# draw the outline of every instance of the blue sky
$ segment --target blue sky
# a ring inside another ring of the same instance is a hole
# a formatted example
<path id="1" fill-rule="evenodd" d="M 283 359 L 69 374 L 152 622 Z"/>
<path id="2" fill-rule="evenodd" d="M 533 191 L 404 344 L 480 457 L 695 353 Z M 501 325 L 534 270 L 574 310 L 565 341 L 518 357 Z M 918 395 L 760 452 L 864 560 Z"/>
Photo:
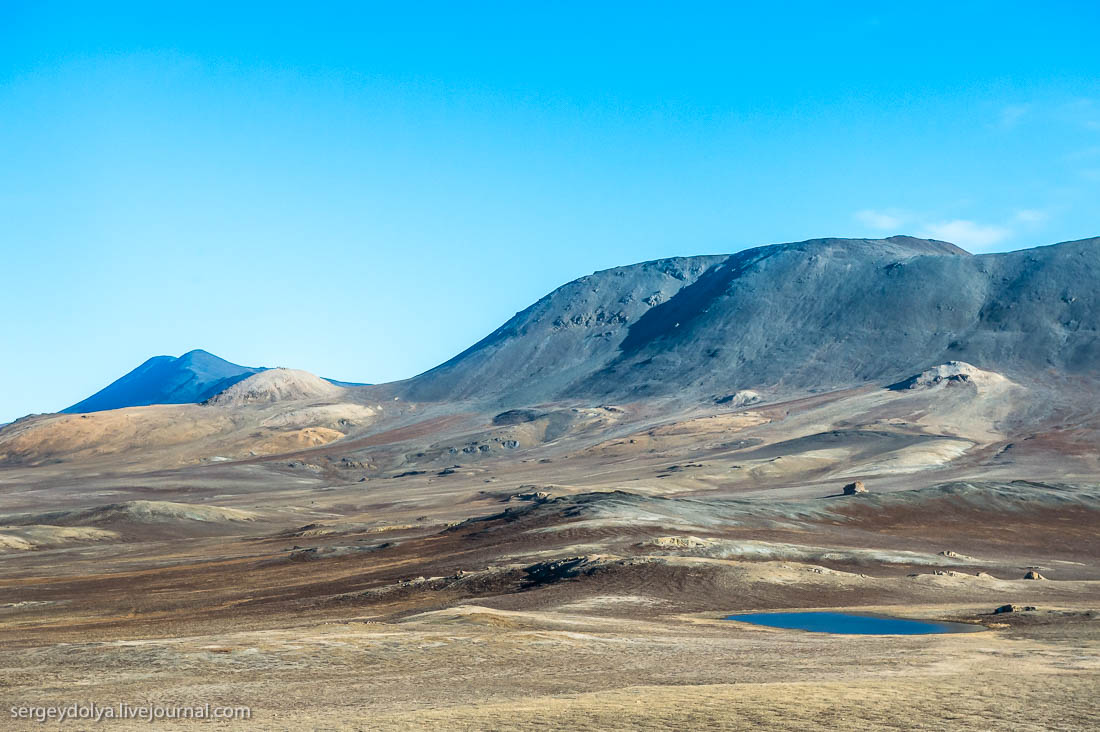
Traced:
<path id="1" fill-rule="evenodd" d="M 1100 4 L 1080 3 L 786 3 L 779 9 L 727 3 L 439 3 L 394 10 L 400 4 L 4 3 L 0 5 L 0 303 L 5 316 L 0 364 L 0 420 L 61 408 L 86 396 L 153 355 L 203 348 L 241 364 L 294 366 L 335 378 L 378 382 L 411 376 L 453 355 L 556 286 L 597 269 L 666 256 L 735 251 L 748 246 L 826 236 L 924 235 L 951 240 L 973 251 L 1007 250 L 1097 235 L 1100 194 Z"/>

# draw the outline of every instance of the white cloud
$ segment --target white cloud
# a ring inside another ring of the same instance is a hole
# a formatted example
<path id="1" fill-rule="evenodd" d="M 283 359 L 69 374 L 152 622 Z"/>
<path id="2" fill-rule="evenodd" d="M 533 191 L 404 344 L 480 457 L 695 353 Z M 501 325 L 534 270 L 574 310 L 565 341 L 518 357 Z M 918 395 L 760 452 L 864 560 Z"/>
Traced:
<path id="1" fill-rule="evenodd" d="M 1041 223 L 1048 218 L 1047 212 L 1035 209 L 1022 209 L 1015 212 L 1014 219 L 1017 222 L 1027 224 L 1036 224 Z"/>
<path id="2" fill-rule="evenodd" d="M 1050 213 L 1043 209 L 1017 209 L 1001 224 L 988 224 L 966 219 L 938 219 L 926 213 L 914 212 L 898 208 L 864 209 L 854 213 L 853 218 L 876 233 L 897 233 L 915 232 L 916 236 L 947 241 L 973 251 L 983 251 L 991 249 L 1014 235 L 1017 230 L 1034 230 L 1050 218 Z"/>
<path id="3" fill-rule="evenodd" d="M 896 211 L 879 211 L 868 209 L 855 212 L 854 216 L 857 220 L 871 228 L 876 230 L 887 231 L 895 231 L 905 222 L 906 218 L 904 215 Z"/>
<path id="4" fill-rule="evenodd" d="M 938 223 L 926 224 L 925 229 L 919 235 L 925 238 L 932 238 L 951 242 L 965 248 L 977 250 L 992 246 L 1002 241 L 1012 234 L 1011 230 L 1004 227 L 989 225 L 984 225 L 968 220 L 957 219 Z"/>

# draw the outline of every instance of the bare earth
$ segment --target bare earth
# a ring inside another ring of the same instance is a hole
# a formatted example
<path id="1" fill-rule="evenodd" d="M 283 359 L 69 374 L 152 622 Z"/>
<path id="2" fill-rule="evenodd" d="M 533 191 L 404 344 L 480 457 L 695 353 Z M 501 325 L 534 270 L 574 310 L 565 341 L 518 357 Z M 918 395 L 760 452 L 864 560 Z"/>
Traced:
<path id="1" fill-rule="evenodd" d="M 335 729 L 945 729 L 1002 730 L 1095 729 L 1100 711 L 1100 474 L 1097 403 L 1068 383 L 1026 383 L 975 370 L 963 382 L 928 377 L 903 390 L 865 388 L 820 394 L 765 394 L 755 403 L 683 404 L 671 400 L 599 405 L 554 403 L 502 415 L 473 406 L 383 401 L 370 386 L 264 402 L 253 395 L 221 404 L 144 407 L 92 414 L 38 417 L 0 430 L 0 711 L 5 729 L 39 729 L 38 722 L 10 719 L 10 707 L 80 704 L 249 705 L 251 721 L 160 722 L 168 728 Z M 981 632 L 918 636 L 844 636 L 762 628 L 721 619 L 731 612 L 788 609 L 854 610 L 975 624 Z M 840 496 L 844 483 L 864 480 L 868 495 Z M 145 721 L 112 721 L 104 728 L 147 728 Z M 1010 603 L 1036 609 L 995 615 L 992 609 Z"/>

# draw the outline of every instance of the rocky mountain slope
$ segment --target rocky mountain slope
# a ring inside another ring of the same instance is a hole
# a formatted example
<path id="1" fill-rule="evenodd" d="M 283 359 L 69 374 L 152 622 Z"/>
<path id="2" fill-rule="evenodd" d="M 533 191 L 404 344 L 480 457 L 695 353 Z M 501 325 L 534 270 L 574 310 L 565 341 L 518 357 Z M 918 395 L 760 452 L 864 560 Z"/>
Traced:
<path id="1" fill-rule="evenodd" d="M 957 359 L 1007 374 L 1038 374 L 1052 368 L 1070 374 L 1094 374 L 1100 361 L 1100 237 L 1010 253 L 973 256 L 948 243 L 902 236 L 882 240 L 824 239 L 750 249 L 731 255 L 668 259 L 602 271 L 563 286 L 512 318 L 494 333 L 440 366 L 392 388 L 409 399 L 427 401 L 465 399 L 517 405 L 564 398 L 625 400 L 679 394 L 694 398 L 725 395 L 739 390 L 765 388 L 788 392 L 826 390 L 868 383 L 887 384 L 934 365 Z"/>

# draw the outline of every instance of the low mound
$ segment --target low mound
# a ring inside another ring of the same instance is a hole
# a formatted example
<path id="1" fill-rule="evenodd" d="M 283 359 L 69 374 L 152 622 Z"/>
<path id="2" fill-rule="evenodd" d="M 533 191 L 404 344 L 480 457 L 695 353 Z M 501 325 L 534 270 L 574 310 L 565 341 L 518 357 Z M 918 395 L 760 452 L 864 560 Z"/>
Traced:
<path id="1" fill-rule="evenodd" d="M 203 409 L 195 405 L 155 405 L 114 410 L 85 415 L 42 415 L 26 418 L 0 431 L 0 463 L 33 465 L 42 462 L 108 456 L 128 452 L 147 452 L 155 448 L 180 449 L 228 433 L 237 428 L 229 411 Z"/>
<path id="2" fill-rule="evenodd" d="M 122 409 L 87 415 L 38 415 L 0 429 L 0 464 L 27 466 L 89 460 L 109 461 L 111 470 L 147 469 L 150 465 L 175 466 L 272 454 L 326 444 L 342 438 L 353 430 L 375 421 L 379 410 L 334 399 L 292 401 L 248 404 L 242 406 L 160 405 Z M 325 388 L 347 393 L 342 388 L 325 384 Z M 126 460 L 115 459 L 119 455 L 133 456 Z M 233 399 L 230 395 L 222 404 L 227 404 Z"/>
<path id="3" fill-rule="evenodd" d="M 157 524 L 185 522 L 221 523 L 252 521 L 256 515 L 247 511 L 216 506 L 159 501 L 136 500 L 126 502 L 103 505 L 85 509 L 52 512 L 43 514 L 7 517 L 5 522 L 12 525 L 27 526 L 43 524 L 68 527 L 83 526 Z"/>
<path id="4" fill-rule="evenodd" d="M 377 416 L 376 410 L 366 406 L 349 403 L 339 403 L 302 407 L 279 413 L 261 421 L 261 427 L 288 429 L 298 429 L 311 427 L 335 429 L 352 425 L 356 426 L 370 424 Z"/>
<path id="5" fill-rule="evenodd" d="M 267 404 L 285 401 L 313 400 L 337 397 L 344 390 L 306 371 L 292 369 L 278 368 L 259 373 L 235 384 L 205 401 L 204 405 L 225 406 L 237 406 L 255 404 Z"/>
<path id="6" fill-rule="evenodd" d="M 344 437 L 344 433 L 324 427 L 310 427 L 290 431 L 276 432 L 250 443 L 253 452 L 259 455 L 270 455 L 322 446 Z"/>
<path id="7" fill-rule="evenodd" d="M 117 540 L 119 536 L 116 532 L 90 527 L 70 527 L 43 525 L 25 525 L 23 526 L 0 526 L 0 552 L 15 551 L 28 551 L 59 547 L 65 545 Z"/>
<path id="8" fill-rule="evenodd" d="M 976 386 L 995 386 L 1007 384 L 1009 380 L 995 372 L 983 370 L 963 361 L 951 361 L 926 370 L 910 378 L 887 387 L 894 391 L 921 389 L 927 389 L 943 385 L 972 384 Z"/>

